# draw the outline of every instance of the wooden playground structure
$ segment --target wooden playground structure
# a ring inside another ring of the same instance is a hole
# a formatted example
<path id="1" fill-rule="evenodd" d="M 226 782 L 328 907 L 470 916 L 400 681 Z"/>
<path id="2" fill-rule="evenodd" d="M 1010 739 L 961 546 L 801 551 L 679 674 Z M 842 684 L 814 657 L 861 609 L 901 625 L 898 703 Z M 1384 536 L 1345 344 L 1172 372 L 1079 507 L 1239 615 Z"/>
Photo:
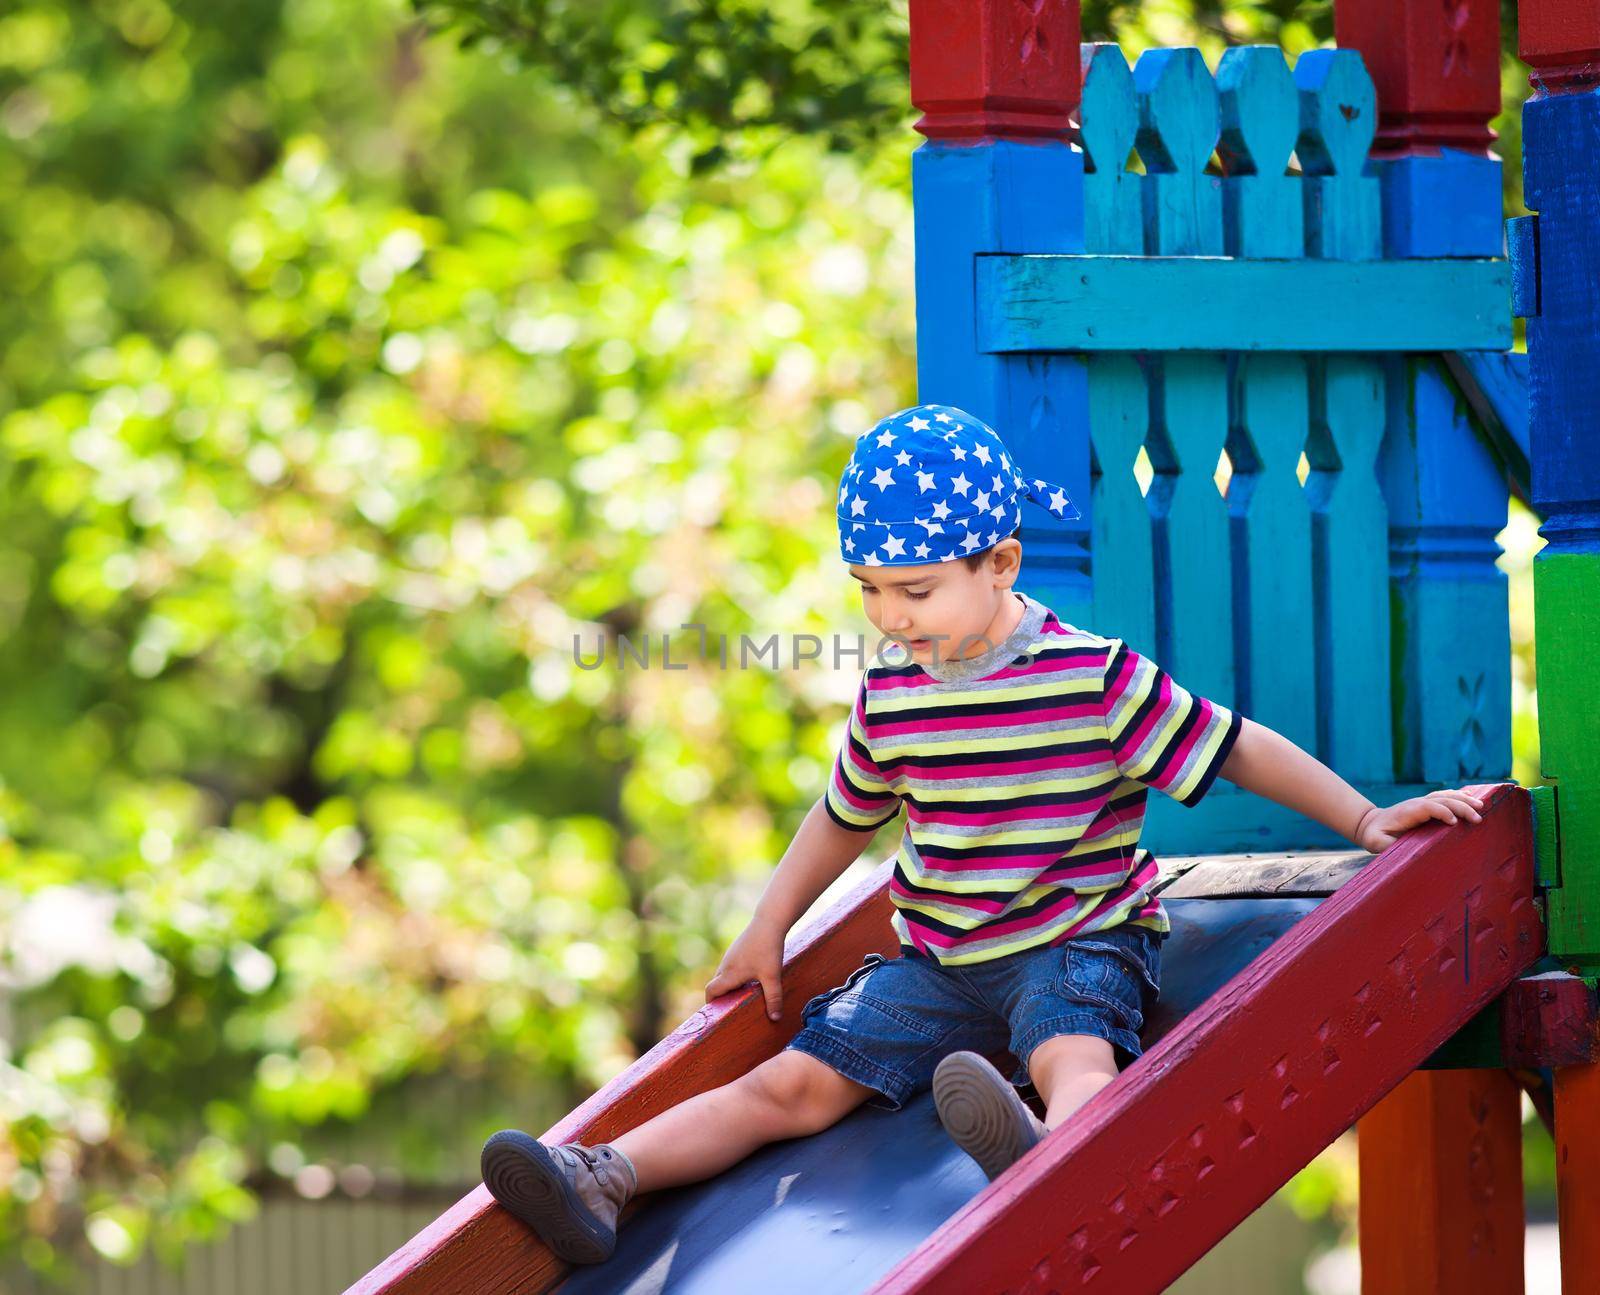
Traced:
<path id="1" fill-rule="evenodd" d="M 929 1133 L 927 1104 L 856 1113 L 823 1135 L 772 1146 L 714 1181 L 630 1202 L 612 1261 L 570 1272 L 480 1187 L 350 1288 L 353 1295 L 613 1290 L 958 1292 L 1157 1291 L 1179 1276 L 1344 1130 L 1359 1122 L 1363 1289 L 1412 1294 L 1523 1290 L 1520 1099 L 1527 1090 L 1556 1137 L 1563 1290 L 1600 1290 L 1600 548 L 1600 6 L 1589 0 L 1522 0 L 1518 43 L 1535 85 L 1522 113 L 1526 215 L 1506 224 L 1489 122 L 1500 110 L 1500 8 L 1487 0 L 1336 0 L 1337 49 L 1308 51 L 1291 68 L 1276 47 L 1231 48 L 1212 72 L 1195 49 L 1149 49 L 1130 67 L 1116 45 L 1080 45 L 1077 0 L 911 0 L 911 83 L 925 141 L 913 157 L 920 400 L 961 405 L 1000 428 L 1022 463 L 1088 502 L 1079 521 L 1025 523 L 1024 586 L 1070 622 L 1123 638 L 1202 692 L 1288 735 L 1381 804 L 1443 786 L 1474 785 L 1489 798 L 1482 824 L 1418 828 L 1372 859 L 1311 823 L 1220 783 L 1194 810 L 1152 797 L 1144 841 L 1161 857 L 1174 927 L 1162 1013 L 1151 1018 L 1142 1059 L 992 1184 Z M 599 1143 L 774 1056 L 798 1027 L 800 1008 L 876 951 L 894 957 L 885 866 L 789 943 L 784 1019 L 768 1021 L 757 986 L 704 1007 L 542 1137 Z M 1547 545 L 1534 562 L 1543 787 L 1511 784 L 1507 583 L 1494 562 L 1511 492 L 1538 512 Z M 897 1152 L 901 1192 L 851 1195 L 867 1149 Z M 1527 354 L 1512 354 L 1513 315 L 1526 319 Z"/>

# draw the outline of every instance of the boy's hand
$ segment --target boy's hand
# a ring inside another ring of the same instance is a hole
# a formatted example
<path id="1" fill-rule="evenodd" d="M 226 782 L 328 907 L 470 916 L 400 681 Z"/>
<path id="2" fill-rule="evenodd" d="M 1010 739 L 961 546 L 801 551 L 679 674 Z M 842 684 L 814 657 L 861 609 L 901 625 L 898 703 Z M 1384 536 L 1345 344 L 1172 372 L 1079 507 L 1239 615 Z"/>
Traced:
<path id="1" fill-rule="evenodd" d="M 1377 854 L 1391 846 L 1399 835 L 1432 819 L 1455 823 L 1461 818 L 1480 823 L 1483 798 L 1460 789 L 1442 789 L 1386 807 L 1369 810 L 1358 827 L 1356 839 L 1361 848 Z"/>
<path id="2" fill-rule="evenodd" d="M 723 957 L 716 972 L 705 988 L 707 1001 L 754 981 L 761 985 L 769 1018 L 776 1021 L 781 1014 L 782 998 L 781 976 L 784 946 L 784 931 L 755 919 L 733 942 Z"/>

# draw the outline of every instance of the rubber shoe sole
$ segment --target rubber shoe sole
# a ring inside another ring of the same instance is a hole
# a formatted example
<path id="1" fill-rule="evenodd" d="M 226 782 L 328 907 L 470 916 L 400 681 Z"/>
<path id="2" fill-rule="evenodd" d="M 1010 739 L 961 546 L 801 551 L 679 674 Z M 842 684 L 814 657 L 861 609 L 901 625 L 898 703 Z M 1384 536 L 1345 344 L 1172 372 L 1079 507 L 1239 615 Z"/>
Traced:
<path id="1" fill-rule="evenodd" d="M 541 1142 L 518 1130 L 502 1130 L 488 1137 L 481 1153 L 480 1164 L 483 1181 L 496 1200 L 516 1217 L 531 1227 L 557 1256 L 570 1263 L 598 1263 L 610 1258 L 616 1243 L 615 1229 L 607 1228 L 577 1196 L 561 1166 Z"/>
<path id="2" fill-rule="evenodd" d="M 1012 1085 L 981 1055 L 963 1050 L 941 1059 L 932 1079 L 933 1096 L 940 1121 L 953 1140 L 976 1161 L 990 1180 L 1003 1173 L 1044 1136 L 1043 1125 L 1017 1094 Z"/>

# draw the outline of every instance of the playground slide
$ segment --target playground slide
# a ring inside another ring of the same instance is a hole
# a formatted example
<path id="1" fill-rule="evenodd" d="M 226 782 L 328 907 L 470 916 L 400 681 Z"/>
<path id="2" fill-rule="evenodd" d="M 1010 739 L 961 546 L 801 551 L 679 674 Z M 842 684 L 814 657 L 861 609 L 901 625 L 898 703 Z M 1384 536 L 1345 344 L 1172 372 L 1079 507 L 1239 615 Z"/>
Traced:
<path id="1" fill-rule="evenodd" d="M 1329 898 L 1171 899 L 1162 1001 L 1147 1026 L 1145 1056 L 993 1184 L 942 1132 L 927 1094 L 894 1113 L 863 1106 L 825 1134 L 770 1145 L 713 1181 L 638 1198 L 625 1214 L 616 1254 L 607 1264 L 568 1271 L 480 1188 L 350 1289 L 353 1295 L 408 1291 L 803 1292 L 1049 1291 L 1083 1286 L 1127 1292 L 1162 1289 L 1195 1261 L 1535 961 L 1543 951 L 1543 930 L 1535 907 L 1533 841 L 1527 792 L 1507 784 L 1489 785 L 1483 822 L 1413 830 Z M 736 1003 L 709 1007 L 543 1137 L 601 1141 L 689 1094 L 724 1082 L 777 1050 L 753 989 Z M 801 1004 L 882 943 L 884 871 L 832 910 L 790 960 L 786 996 Z"/>

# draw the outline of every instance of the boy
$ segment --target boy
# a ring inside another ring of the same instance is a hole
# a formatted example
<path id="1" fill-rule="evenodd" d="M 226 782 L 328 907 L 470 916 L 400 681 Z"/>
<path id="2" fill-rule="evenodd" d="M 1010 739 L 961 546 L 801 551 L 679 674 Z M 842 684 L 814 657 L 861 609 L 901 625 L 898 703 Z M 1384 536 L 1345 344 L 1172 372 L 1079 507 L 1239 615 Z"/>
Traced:
<path id="1" fill-rule="evenodd" d="M 1060 487 L 1023 476 L 992 429 L 954 407 L 924 404 L 887 417 L 859 439 L 837 496 L 841 555 L 861 589 L 868 620 L 907 648 L 903 659 L 866 669 L 827 790 L 807 816 L 743 931 L 706 987 L 707 999 L 759 981 L 771 1019 L 779 1019 L 784 934 L 906 802 L 908 818 L 890 885 L 901 957 L 873 954 L 840 985 L 805 1004 L 800 1031 L 782 1051 L 733 1082 L 685 1101 L 607 1144 L 546 1146 L 514 1129 L 493 1134 L 482 1153 L 483 1180 L 495 1196 L 569 1262 L 598 1262 L 613 1253 L 617 1214 L 633 1194 L 714 1176 L 768 1142 L 825 1130 L 865 1100 L 892 1110 L 930 1086 L 942 1124 L 993 1179 L 1140 1055 L 1139 1028 L 1158 992 L 1160 953 L 1170 922 L 1155 894 L 1156 861 L 1137 845 L 1149 787 L 1193 806 L 1218 775 L 1325 823 L 1373 853 L 1428 818 L 1480 820 L 1481 800 L 1462 791 L 1438 791 L 1382 810 L 1286 738 L 1182 687 L 1154 663 L 1124 645 L 1060 622 L 1048 607 L 1014 590 L 1023 551 L 1017 537 L 1024 498 L 1063 518 L 1080 516 Z M 1005 1049 L 1020 1063 L 1009 1081 L 983 1057 Z M 1042 1123 L 1015 1090 L 1030 1081 L 1046 1108 Z"/>

